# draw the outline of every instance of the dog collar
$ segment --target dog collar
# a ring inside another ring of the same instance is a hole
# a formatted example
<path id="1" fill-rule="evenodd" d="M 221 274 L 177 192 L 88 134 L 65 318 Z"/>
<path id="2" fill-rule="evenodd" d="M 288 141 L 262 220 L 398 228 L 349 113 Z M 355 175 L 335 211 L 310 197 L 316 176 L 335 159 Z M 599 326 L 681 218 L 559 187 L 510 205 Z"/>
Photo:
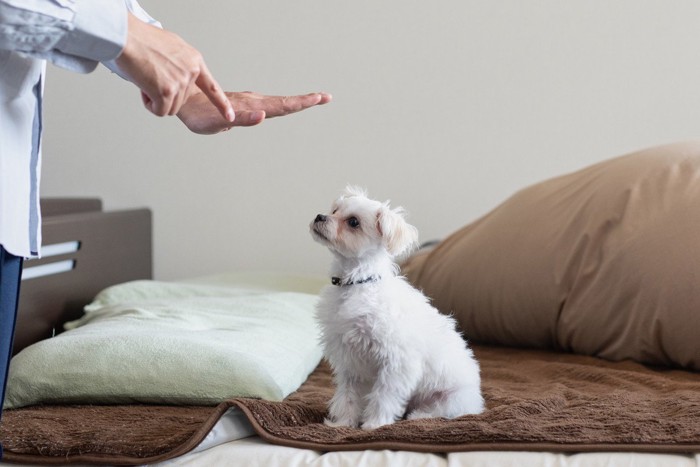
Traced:
<path id="1" fill-rule="evenodd" d="M 355 281 L 349 281 L 345 282 L 339 277 L 332 277 L 331 280 L 332 285 L 339 286 L 347 286 L 368 283 L 375 282 L 380 280 L 382 276 L 377 276 L 373 275 L 366 278 Z"/>

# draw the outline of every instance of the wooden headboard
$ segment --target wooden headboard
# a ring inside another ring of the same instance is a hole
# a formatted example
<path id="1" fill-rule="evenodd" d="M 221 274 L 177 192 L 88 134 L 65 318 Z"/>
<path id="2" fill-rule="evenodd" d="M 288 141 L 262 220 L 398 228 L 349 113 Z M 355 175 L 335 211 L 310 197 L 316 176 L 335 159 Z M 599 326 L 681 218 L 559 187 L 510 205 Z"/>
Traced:
<path id="1" fill-rule="evenodd" d="M 152 217 L 149 209 L 140 209 L 103 212 L 101 199 L 54 198 L 41 200 L 43 223 L 42 229 L 43 243 L 42 259 L 28 259 L 24 262 L 13 354 L 33 343 L 59 333 L 63 330 L 63 323 L 80 317 L 83 313 L 83 307 L 90 302 L 99 291 L 108 286 L 131 280 L 152 278 Z"/>

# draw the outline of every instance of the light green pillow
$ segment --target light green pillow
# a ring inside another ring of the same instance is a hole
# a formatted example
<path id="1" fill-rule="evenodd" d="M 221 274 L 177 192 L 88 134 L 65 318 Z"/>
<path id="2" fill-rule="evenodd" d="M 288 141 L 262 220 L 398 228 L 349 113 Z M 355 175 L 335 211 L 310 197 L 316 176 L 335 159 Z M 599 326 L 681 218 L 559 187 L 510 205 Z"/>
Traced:
<path id="1" fill-rule="evenodd" d="M 41 403 L 97 403 L 118 404 L 143 403 L 197 405 L 214 405 L 228 398 L 241 396 L 280 400 L 298 388 L 322 359 L 314 313 L 317 294 L 289 291 L 295 289 L 316 292 L 321 284 L 311 279 L 298 280 L 281 276 L 255 277 L 226 275 L 186 282 L 134 281 L 105 289 L 87 308 L 85 317 L 66 325 L 66 332 L 28 347 L 12 359 L 4 408 L 14 408 Z"/>

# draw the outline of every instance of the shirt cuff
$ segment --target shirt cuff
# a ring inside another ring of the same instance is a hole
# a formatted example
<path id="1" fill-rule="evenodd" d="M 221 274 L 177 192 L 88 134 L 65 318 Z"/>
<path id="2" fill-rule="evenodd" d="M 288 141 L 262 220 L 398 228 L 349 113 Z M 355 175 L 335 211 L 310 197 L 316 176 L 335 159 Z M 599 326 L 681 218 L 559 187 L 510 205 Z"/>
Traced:
<path id="1" fill-rule="evenodd" d="M 66 54 L 97 61 L 106 61 L 114 59 L 119 56 L 126 42 L 127 34 L 127 9 L 123 0 L 82 0 L 76 2 L 76 10 L 74 18 L 74 28 L 63 36 L 56 45 L 55 48 Z"/>

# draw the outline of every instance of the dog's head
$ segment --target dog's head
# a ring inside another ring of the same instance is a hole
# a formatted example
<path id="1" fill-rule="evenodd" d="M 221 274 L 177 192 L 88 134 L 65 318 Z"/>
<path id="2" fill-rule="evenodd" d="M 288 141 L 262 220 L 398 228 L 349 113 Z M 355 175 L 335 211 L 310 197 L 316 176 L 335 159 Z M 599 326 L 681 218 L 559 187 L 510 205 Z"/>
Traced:
<path id="1" fill-rule="evenodd" d="M 388 201 L 384 203 L 369 199 L 364 189 L 348 186 L 345 191 L 333 204 L 329 214 L 318 214 L 311 223 L 310 228 L 313 238 L 333 251 L 347 258 L 360 258 L 368 254 L 385 251 L 392 256 L 397 256 L 408 251 L 415 246 L 418 240 L 418 233 L 416 228 L 406 222 L 404 217 L 405 213 L 401 207 L 391 209 Z"/>

